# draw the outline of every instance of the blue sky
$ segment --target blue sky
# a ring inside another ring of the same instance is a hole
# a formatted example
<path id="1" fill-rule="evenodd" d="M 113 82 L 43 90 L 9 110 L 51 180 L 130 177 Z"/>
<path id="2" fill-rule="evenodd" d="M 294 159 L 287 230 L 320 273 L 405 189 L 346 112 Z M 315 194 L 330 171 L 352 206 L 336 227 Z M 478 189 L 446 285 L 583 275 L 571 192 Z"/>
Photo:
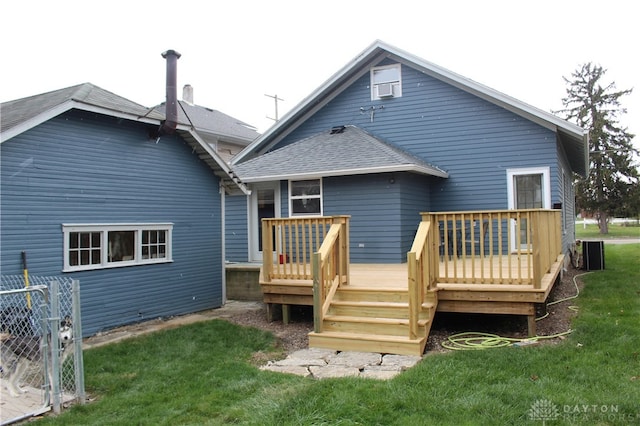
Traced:
<path id="1" fill-rule="evenodd" d="M 620 120 L 633 133 L 640 133 L 640 59 L 636 49 L 640 36 L 636 5 L 630 1 L 610 0 L 606 2 L 588 0 L 536 1 L 387 1 L 371 0 L 277 1 L 237 0 L 224 2 L 181 0 L 132 1 L 112 0 L 108 2 L 23 0 L 3 3 L 0 26 L 3 49 L 0 84 L 0 101 L 6 101 L 82 83 L 89 82 L 148 107 L 164 101 L 165 63 L 160 53 L 171 48 L 183 54 L 178 63 L 179 97 L 184 83 L 193 85 L 195 104 L 214 108 L 257 127 L 262 132 L 274 122 L 267 117 L 275 117 L 273 95 L 280 97 L 279 112 L 281 117 L 369 45 L 378 39 L 544 110 L 560 109 L 566 86 L 562 76 L 568 77 L 580 64 L 591 61 L 607 68 L 606 82 L 615 81 L 618 89 L 636 88 L 635 93 L 621 100 L 629 112 Z"/>

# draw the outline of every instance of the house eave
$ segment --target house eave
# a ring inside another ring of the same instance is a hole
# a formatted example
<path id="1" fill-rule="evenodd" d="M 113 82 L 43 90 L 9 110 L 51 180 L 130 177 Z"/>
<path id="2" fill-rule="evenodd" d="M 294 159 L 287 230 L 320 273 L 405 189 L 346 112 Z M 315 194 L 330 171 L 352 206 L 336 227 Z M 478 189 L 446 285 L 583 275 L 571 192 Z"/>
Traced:
<path id="1" fill-rule="evenodd" d="M 190 126 L 178 125 L 177 129 L 182 138 L 188 143 L 201 160 L 207 164 L 221 180 L 226 192 L 230 194 L 234 194 L 240 192 L 245 195 L 249 195 L 250 192 L 244 183 L 234 174 L 226 163 L 209 144 L 204 141 L 197 132 L 193 130 Z"/>
<path id="2" fill-rule="evenodd" d="M 154 125 L 158 125 L 162 122 L 156 119 L 140 116 L 102 107 L 73 100 L 68 100 L 48 110 L 3 132 L 0 139 L 0 142 L 4 142 L 33 128 L 61 114 L 74 109 L 101 114 L 113 117 L 125 119 Z"/>
<path id="3" fill-rule="evenodd" d="M 418 69 L 426 74 L 431 76 L 492 103 L 555 132 L 561 130 L 575 140 L 584 140 L 584 129 L 552 114 L 527 104 L 505 94 L 495 90 L 399 49 L 377 40 L 292 109 L 278 122 L 233 158 L 231 164 L 238 164 L 243 160 L 258 155 L 276 144 L 301 124 L 305 119 L 324 106 L 336 96 L 352 81 L 367 71 L 370 64 L 379 62 L 383 58 L 388 57 Z M 586 143 L 582 151 L 589 151 Z"/>
<path id="4" fill-rule="evenodd" d="M 57 116 L 73 109 L 96 113 L 112 117 L 125 119 L 157 126 L 161 125 L 161 120 L 115 110 L 72 100 L 68 100 L 22 123 L 2 132 L 0 142 L 5 142 Z M 222 181 L 227 192 L 233 193 L 239 190 L 246 195 L 250 193 L 246 186 L 242 184 L 238 178 L 233 176 L 227 164 L 219 156 L 190 126 L 178 125 L 177 129 L 181 131 L 181 136 L 187 141 L 200 157 L 214 172 Z"/>
<path id="5" fill-rule="evenodd" d="M 386 166 L 380 167 L 337 170 L 325 171 L 317 171 L 306 173 L 297 173 L 270 175 L 242 178 L 242 182 L 247 183 L 255 183 L 286 180 L 302 180 L 317 179 L 325 177 L 351 176 L 356 175 L 374 174 L 400 172 L 407 172 L 443 178 L 449 178 L 448 173 L 439 169 L 431 168 L 427 168 L 415 165 L 402 165 L 400 166 Z"/>

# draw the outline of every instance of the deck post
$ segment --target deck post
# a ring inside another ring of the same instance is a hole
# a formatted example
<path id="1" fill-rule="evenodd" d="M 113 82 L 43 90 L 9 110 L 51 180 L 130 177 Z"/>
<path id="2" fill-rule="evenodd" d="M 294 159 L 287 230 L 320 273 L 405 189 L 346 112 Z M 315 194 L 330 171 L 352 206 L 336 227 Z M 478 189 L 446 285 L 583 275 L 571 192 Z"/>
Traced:
<path id="1" fill-rule="evenodd" d="M 541 251 L 542 239 L 541 220 L 539 212 L 531 212 L 528 225 L 531 238 L 532 262 L 532 270 L 533 285 L 535 289 L 541 289 L 542 271 L 542 256 Z M 546 238 L 549 238 L 548 234 Z"/>
<path id="2" fill-rule="evenodd" d="M 313 308 L 314 328 L 314 332 L 318 333 L 322 332 L 322 322 L 323 318 L 322 311 L 324 301 L 323 300 L 323 292 L 321 276 L 322 276 L 322 271 L 320 271 L 321 255 L 318 251 L 312 254 L 313 287 Z"/>
<path id="3" fill-rule="evenodd" d="M 343 284 L 349 285 L 349 269 L 350 260 L 349 241 L 349 222 L 350 216 L 333 216 L 333 223 L 341 225 L 339 237 L 339 241 L 338 274 L 344 280 Z"/>
<path id="4" fill-rule="evenodd" d="M 527 317 L 528 331 L 528 337 L 534 337 L 537 335 L 536 322 L 536 318 L 535 314 L 533 315 L 528 315 Z"/>
<path id="5" fill-rule="evenodd" d="M 408 276 L 408 285 L 409 307 L 409 338 L 414 340 L 417 336 L 418 310 L 419 296 L 419 292 L 418 288 L 419 284 L 417 277 L 418 272 L 416 267 L 417 267 L 416 252 L 410 252 L 407 254 Z"/>
<path id="6" fill-rule="evenodd" d="M 272 277 L 273 259 L 272 234 L 272 226 L 270 222 L 262 218 L 262 244 L 263 252 L 262 250 L 263 264 L 263 277 L 264 282 L 270 282 Z"/>

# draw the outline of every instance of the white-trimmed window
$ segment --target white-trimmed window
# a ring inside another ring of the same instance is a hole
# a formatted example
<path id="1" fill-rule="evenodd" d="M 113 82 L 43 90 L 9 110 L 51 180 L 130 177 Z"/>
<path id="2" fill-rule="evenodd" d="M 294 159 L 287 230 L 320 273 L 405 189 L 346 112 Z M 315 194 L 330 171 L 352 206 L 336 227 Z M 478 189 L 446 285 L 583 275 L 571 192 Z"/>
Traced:
<path id="1" fill-rule="evenodd" d="M 289 181 L 289 208 L 290 216 L 311 216 L 322 215 L 322 183 L 321 179 Z"/>
<path id="2" fill-rule="evenodd" d="M 508 209 L 551 209 L 551 200 L 550 171 L 549 167 L 538 167 L 534 168 L 508 169 L 507 170 Z M 510 244 L 512 250 L 516 250 L 527 249 L 528 245 L 527 220 L 523 219 L 518 222 L 512 221 L 512 229 L 511 233 L 512 237 Z M 516 232 L 520 232 L 520 237 L 521 247 L 517 247 L 516 240 Z"/>
<path id="3" fill-rule="evenodd" d="M 99 269 L 146 264 L 172 262 L 172 233 L 173 223 L 152 223 L 150 224 L 63 224 L 64 256 L 64 272 Z"/>
<path id="4" fill-rule="evenodd" d="M 370 72 L 371 88 L 371 99 L 376 100 L 395 97 L 402 97 L 401 70 L 401 64 L 393 64 L 391 65 L 382 66 L 372 68 Z"/>
<path id="5" fill-rule="evenodd" d="M 508 202 L 509 209 L 529 209 L 536 208 L 551 209 L 550 172 L 549 167 L 538 167 L 536 168 L 508 169 L 507 174 Z"/>

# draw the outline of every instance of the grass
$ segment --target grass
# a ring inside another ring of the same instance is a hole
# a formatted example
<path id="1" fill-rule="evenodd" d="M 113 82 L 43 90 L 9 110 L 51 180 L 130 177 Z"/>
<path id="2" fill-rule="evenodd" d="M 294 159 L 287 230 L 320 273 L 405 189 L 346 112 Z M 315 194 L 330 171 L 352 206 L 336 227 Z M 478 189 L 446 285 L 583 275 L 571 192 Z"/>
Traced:
<path id="1" fill-rule="evenodd" d="M 558 344 L 517 348 L 513 347 L 478 351 L 458 351 L 426 357 L 419 365 L 388 381 L 353 378 L 316 380 L 258 370 L 251 362 L 254 352 L 276 350 L 273 335 L 258 330 L 243 328 L 217 319 L 85 351 L 86 387 L 94 402 L 64 410 L 60 416 L 41 419 L 38 424 L 67 425 L 214 425 L 231 424 L 254 425 L 501 425 L 522 424 L 540 425 L 545 420 L 554 425 L 585 424 L 640 424 L 640 334 L 637 329 L 640 311 L 640 244 L 607 245 L 607 269 L 583 275 L 584 288 L 576 302 L 580 311 L 574 322 L 574 333 Z"/>
<path id="2" fill-rule="evenodd" d="M 636 225 L 631 225 L 623 226 L 622 224 L 614 223 L 610 223 L 608 229 L 609 233 L 605 235 L 600 234 L 599 227 L 595 224 L 587 224 L 586 228 L 581 224 L 576 224 L 575 229 L 577 239 L 596 239 L 600 240 L 613 239 L 640 238 L 640 226 Z"/>

